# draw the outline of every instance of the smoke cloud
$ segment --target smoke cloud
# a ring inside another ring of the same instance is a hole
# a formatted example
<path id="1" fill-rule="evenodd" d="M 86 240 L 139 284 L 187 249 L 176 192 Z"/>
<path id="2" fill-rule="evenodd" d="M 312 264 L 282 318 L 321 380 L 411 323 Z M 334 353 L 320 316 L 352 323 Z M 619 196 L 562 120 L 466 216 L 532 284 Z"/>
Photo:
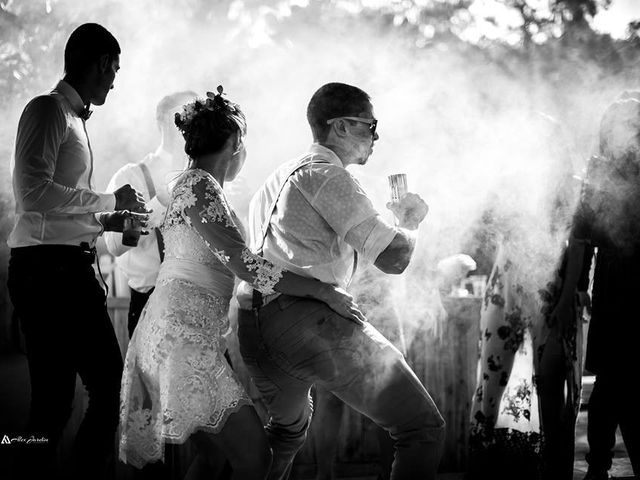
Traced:
<path id="1" fill-rule="evenodd" d="M 252 3 L 237 1 L 199 15 L 196 8 L 181 8 L 181 2 L 143 0 L 134 2 L 54 2 L 57 15 L 104 24 L 121 41 L 121 70 L 105 106 L 96 108 L 88 126 L 94 152 L 96 188 L 103 190 L 112 174 L 126 162 L 137 162 L 156 147 L 159 140 L 154 118 L 156 102 L 172 91 L 192 89 L 202 95 L 222 84 L 229 99 L 241 105 L 248 119 L 247 161 L 239 179 L 228 187 L 231 200 L 241 217 L 246 214 L 249 199 L 270 172 L 283 162 L 303 152 L 312 139 L 305 115 L 308 98 L 323 84 L 334 80 L 357 85 L 371 95 L 378 123 L 379 140 L 367 166 L 352 168 L 385 219 L 393 221 L 384 204 L 390 199 L 386 175 L 407 172 L 410 191 L 420 194 L 430 206 L 430 214 L 421 229 L 418 248 L 411 268 L 387 291 L 397 306 L 412 302 L 411 317 L 420 323 L 419 312 L 434 312 L 433 295 L 404 297 L 424 284 L 425 292 L 434 285 L 434 265 L 442 258 L 463 251 L 472 253 L 479 230 L 489 239 L 507 235 L 520 246 L 525 263 L 540 279 L 548 275 L 561 250 L 579 187 L 571 176 L 580 172 L 595 146 L 595 135 L 603 110 L 622 90 L 634 87 L 629 74 L 604 71 L 596 64 L 583 62 L 570 50 L 565 61 L 559 61 L 551 50 L 536 49 L 528 58 L 505 66 L 490 52 L 440 44 L 429 48 L 417 48 L 413 40 L 365 11 L 359 16 L 344 8 L 283 1 L 278 7 L 250 8 Z M 7 121 L 0 128 L 2 141 L 13 138 L 22 103 L 1 107 Z M 62 50 L 52 51 L 48 85 L 41 85 L 41 92 L 62 76 Z M 549 75 L 549 64 L 558 70 Z"/>

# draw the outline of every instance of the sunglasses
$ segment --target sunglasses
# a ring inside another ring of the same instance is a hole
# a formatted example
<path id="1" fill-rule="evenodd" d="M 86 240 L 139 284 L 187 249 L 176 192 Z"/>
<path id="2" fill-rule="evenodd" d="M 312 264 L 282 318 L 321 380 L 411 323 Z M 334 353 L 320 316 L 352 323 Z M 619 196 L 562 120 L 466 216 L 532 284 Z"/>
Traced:
<path id="1" fill-rule="evenodd" d="M 369 119 L 365 118 L 357 117 L 338 117 L 327 120 L 327 124 L 330 125 L 339 120 L 348 120 L 363 123 L 369 124 L 369 130 L 372 136 L 375 136 L 378 122 L 378 120 L 374 118 Z"/>

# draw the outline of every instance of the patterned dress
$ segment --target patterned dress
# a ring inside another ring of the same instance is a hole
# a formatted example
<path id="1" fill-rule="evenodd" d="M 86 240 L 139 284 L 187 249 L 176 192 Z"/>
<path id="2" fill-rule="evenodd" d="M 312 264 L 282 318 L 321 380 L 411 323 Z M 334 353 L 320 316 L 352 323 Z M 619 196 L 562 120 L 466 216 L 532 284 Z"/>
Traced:
<path id="1" fill-rule="evenodd" d="M 541 478 L 545 475 L 546 459 L 559 453 L 544 451 L 547 443 L 540 393 L 541 376 L 550 374 L 545 368 L 562 369 L 566 388 L 564 404 L 553 406 L 559 414 L 561 427 L 554 425 L 554 436 L 562 436 L 569 449 L 561 454 L 567 456 L 572 474 L 573 456 L 572 438 L 580 398 L 582 355 L 577 346 L 581 344 L 581 322 L 576 318 L 568 332 L 560 334 L 554 319 L 550 316 L 560 294 L 563 272 L 562 252 L 542 254 L 537 250 L 538 257 L 532 262 L 533 255 L 523 260 L 523 252 L 503 245 L 499 250 L 485 293 L 481 313 L 480 357 L 476 390 L 473 399 L 471 417 L 469 478 L 502 478 L 497 472 L 504 472 L 507 478 Z M 555 363 L 541 362 L 546 348 L 555 348 L 550 345 L 558 345 Z"/>
<path id="2" fill-rule="evenodd" d="M 128 348 L 121 390 L 119 456 L 122 461 L 138 467 L 164 458 L 164 443 L 183 443 L 196 429 L 217 434 L 231 414 L 251 402 L 223 355 L 225 348 L 223 335 L 228 329 L 227 313 L 236 275 L 264 294 L 271 294 L 282 273 L 281 269 L 250 252 L 244 242 L 235 217 L 220 186 L 210 174 L 201 169 L 189 169 L 177 182 L 161 229 L 165 240 L 165 256 L 155 289 L 146 306 Z"/>

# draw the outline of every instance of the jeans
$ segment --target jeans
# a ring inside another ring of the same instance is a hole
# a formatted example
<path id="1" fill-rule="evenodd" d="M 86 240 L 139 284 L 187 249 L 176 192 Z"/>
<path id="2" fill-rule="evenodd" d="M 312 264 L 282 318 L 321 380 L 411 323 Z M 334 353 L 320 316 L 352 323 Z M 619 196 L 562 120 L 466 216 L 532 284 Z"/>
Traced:
<path id="1" fill-rule="evenodd" d="M 28 434 L 47 437 L 48 443 L 31 451 L 24 468 L 36 470 L 44 478 L 54 478 L 56 451 L 62 431 L 70 416 L 75 392 L 76 374 L 80 375 L 89 396 L 88 406 L 77 434 L 74 447 L 77 461 L 76 472 L 80 478 L 99 478 L 106 467 L 106 461 L 113 454 L 118 416 L 120 384 L 123 366 L 120 349 L 107 310 L 104 293 L 97 280 L 92 265 L 94 255 L 73 246 L 37 246 L 11 249 L 8 284 L 10 296 L 24 333 L 31 385 L 31 401 Z"/>
<path id="2" fill-rule="evenodd" d="M 338 315 L 322 302 L 282 295 L 257 311 L 240 310 L 238 316 L 240 350 L 248 369 L 268 408 L 270 419 L 266 428 L 274 456 L 270 479 L 287 479 L 295 456 L 304 443 L 312 414 L 310 388 L 315 382 L 389 432 L 393 439 L 396 453 L 391 479 L 435 479 L 444 437 L 444 421 L 428 393 L 405 361 L 401 353 L 371 325 L 360 326 Z"/>

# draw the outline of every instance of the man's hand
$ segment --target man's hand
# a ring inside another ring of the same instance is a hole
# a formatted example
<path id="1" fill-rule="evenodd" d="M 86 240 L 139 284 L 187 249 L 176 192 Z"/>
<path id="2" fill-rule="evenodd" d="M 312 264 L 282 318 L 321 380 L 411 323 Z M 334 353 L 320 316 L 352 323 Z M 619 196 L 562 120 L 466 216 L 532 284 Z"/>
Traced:
<path id="1" fill-rule="evenodd" d="M 148 226 L 149 216 L 147 213 L 138 213 L 130 212 L 126 210 L 104 213 L 100 214 L 100 222 L 103 226 L 105 231 L 122 232 L 124 228 L 124 220 L 129 217 L 133 219 L 134 225 L 140 226 L 142 235 L 147 235 L 149 232 L 143 229 Z"/>
<path id="2" fill-rule="evenodd" d="M 407 193 L 402 197 L 398 203 L 387 203 L 387 208 L 392 211 L 398 220 L 398 227 L 405 228 L 411 230 L 416 230 L 427 214 L 429 209 L 428 205 L 424 202 L 420 196 L 414 193 Z"/>
<path id="3" fill-rule="evenodd" d="M 364 314 L 359 309 L 352 296 L 347 292 L 344 289 L 330 285 L 324 284 L 318 291 L 318 298 L 325 303 L 335 312 L 346 319 L 351 321 L 359 325 L 363 325 L 366 321 Z"/>
<path id="4" fill-rule="evenodd" d="M 123 211 L 128 210 L 132 212 L 145 212 L 145 202 L 143 196 L 128 184 L 126 184 L 114 191 L 116 202 L 115 211 Z"/>

